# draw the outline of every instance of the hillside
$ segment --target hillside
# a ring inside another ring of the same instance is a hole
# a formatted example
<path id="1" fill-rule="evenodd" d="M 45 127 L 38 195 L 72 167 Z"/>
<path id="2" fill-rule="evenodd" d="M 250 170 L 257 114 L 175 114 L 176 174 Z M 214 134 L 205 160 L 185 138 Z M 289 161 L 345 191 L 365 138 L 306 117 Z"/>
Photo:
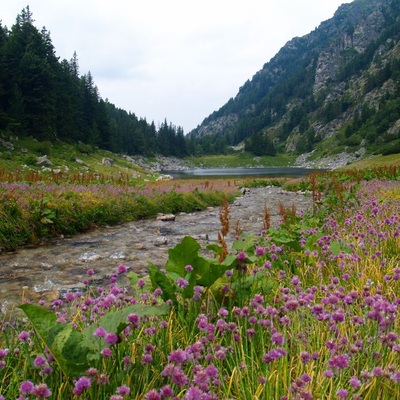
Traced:
<path id="1" fill-rule="evenodd" d="M 189 136 L 204 148 L 221 147 L 221 143 L 234 146 L 244 142 L 246 149 L 257 155 L 273 155 L 277 152 L 302 155 L 302 162 L 343 152 L 350 153 L 354 159 L 369 153 L 400 153 L 400 126 L 400 2 L 392 0 L 356 0 L 351 3 L 342 5 L 331 19 L 321 23 L 319 27 L 305 36 L 292 38 L 268 63 L 240 88 L 237 95 L 203 121 Z"/>

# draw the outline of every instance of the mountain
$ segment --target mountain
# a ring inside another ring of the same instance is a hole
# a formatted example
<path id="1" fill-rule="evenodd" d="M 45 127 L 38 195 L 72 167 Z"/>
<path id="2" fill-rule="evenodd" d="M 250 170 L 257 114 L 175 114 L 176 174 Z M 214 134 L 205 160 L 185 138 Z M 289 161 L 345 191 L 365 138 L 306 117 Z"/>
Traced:
<path id="1" fill-rule="evenodd" d="M 233 147 L 244 142 L 247 149 L 258 155 L 269 154 L 273 155 L 276 151 L 300 154 L 316 151 L 323 155 L 345 150 L 362 154 L 366 151 L 383 153 L 400 152 L 400 4 L 399 0 L 356 0 L 351 3 L 340 6 L 332 18 L 321 23 L 317 29 L 302 37 L 294 37 L 259 71 L 239 89 L 237 95 L 208 117 L 195 129 L 189 133 L 189 137 L 201 146 L 207 147 L 210 143 L 225 143 Z"/>

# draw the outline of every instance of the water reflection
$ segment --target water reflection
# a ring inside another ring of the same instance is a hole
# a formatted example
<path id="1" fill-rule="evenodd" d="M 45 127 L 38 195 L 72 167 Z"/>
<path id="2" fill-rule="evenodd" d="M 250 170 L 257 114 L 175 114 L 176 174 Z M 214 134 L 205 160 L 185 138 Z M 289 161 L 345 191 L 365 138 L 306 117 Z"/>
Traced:
<path id="1" fill-rule="evenodd" d="M 214 168 L 202 169 L 200 168 L 176 171 L 170 170 L 165 170 L 161 172 L 170 175 L 175 178 L 183 179 L 188 178 L 226 177 L 249 177 L 253 176 L 260 177 L 300 177 L 308 175 L 316 170 L 314 169 L 298 167 L 272 167 L 270 168 Z"/>

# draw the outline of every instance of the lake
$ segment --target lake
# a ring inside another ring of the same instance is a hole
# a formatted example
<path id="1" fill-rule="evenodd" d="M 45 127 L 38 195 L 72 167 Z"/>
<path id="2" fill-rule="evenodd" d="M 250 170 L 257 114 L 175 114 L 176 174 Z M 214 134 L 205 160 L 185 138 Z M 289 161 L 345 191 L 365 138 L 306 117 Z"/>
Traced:
<path id="1" fill-rule="evenodd" d="M 207 178 L 216 177 L 220 178 L 225 177 L 249 177 L 253 176 L 258 177 L 300 177 L 305 176 L 315 171 L 315 169 L 296 167 L 272 167 L 268 168 L 214 168 L 200 169 L 202 168 L 175 171 L 171 170 L 163 170 L 162 173 L 170 175 L 175 178 L 183 179 L 188 178 Z"/>

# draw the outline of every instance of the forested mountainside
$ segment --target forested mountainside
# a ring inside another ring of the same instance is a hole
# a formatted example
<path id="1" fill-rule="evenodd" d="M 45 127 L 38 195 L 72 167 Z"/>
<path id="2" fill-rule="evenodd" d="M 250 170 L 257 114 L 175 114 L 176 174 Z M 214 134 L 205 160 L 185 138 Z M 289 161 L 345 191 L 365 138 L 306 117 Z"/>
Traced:
<path id="1" fill-rule="evenodd" d="M 399 132 L 400 128 L 400 4 L 399 0 L 356 0 L 351 3 L 342 5 L 331 19 L 321 23 L 319 27 L 305 36 L 292 39 L 259 71 L 240 88 L 237 95 L 203 121 L 196 129 L 189 133 L 204 150 L 236 145 L 244 141 L 247 149 L 258 155 L 269 154 L 273 155 L 276 151 L 302 154 L 319 148 L 321 154 L 344 150 L 358 152 L 368 151 L 385 153 L 400 152 Z"/>
<path id="2" fill-rule="evenodd" d="M 80 75 L 77 54 L 73 54 L 70 60 L 59 60 L 53 47 L 49 32 L 44 28 L 39 31 L 34 25 L 33 15 L 28 6 L 16 17 L 16 23 L 9 29 L 1 24 L 0 14 L 0 139 L 10 135 L 29 136 L 42 141 L 52 141 L 56 140 L 78 142 L 102 148 L 116 153 L 153 155 L 158 154 L 181 157 L 189 153 L 183 129 L 165 121 L 159 126 L 137 117 L 132 113 L 118 108 L 100 96 L 99 91 L 90 72 Z"/>

